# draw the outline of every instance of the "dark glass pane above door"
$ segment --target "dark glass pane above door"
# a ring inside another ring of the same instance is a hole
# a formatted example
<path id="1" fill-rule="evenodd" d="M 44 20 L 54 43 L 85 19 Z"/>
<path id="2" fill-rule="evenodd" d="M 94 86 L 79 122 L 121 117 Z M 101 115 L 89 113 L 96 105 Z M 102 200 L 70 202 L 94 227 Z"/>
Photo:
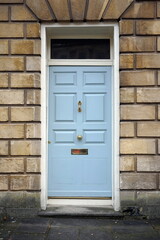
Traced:
<path id="1" fill-rule="evenodd" d="M 110 39 L 51 39 L 51 59 L 110 59 Z"/>

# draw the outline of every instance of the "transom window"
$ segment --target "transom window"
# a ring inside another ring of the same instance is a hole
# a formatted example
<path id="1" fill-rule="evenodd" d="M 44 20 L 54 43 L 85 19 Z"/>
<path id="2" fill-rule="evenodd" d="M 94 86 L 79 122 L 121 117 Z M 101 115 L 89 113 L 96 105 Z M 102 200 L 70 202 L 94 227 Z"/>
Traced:
<path id="1" fill-rule="evenodd" d="M 51 39 L 51 59 L 110 59 L 110 39 Z"/>

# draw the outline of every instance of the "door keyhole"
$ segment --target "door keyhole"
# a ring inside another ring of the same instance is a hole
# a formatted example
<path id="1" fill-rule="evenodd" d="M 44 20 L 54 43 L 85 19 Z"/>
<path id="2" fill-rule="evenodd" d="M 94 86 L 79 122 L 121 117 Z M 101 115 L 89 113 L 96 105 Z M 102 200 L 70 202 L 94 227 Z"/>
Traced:
<path id="1" fill-rule="evenodd" d="M 78 112 L 82 112 L 82 107 L 81 109 L 82 102 L 80 100 L 78 103 Z"/>

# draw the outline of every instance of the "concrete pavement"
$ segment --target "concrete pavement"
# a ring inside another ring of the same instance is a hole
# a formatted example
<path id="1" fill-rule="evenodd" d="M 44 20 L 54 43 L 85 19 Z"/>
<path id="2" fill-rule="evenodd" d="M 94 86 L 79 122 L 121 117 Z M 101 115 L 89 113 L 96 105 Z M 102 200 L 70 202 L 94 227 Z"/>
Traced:
<path id="1" fill-rule="evenodd" d="M 90 218 L 82 218 L 78 217 L 74 218 L 66 218 L 58 217 L 50 218 L 34 217 L 36 218 L 15 219 L 11 219 L 7 220 L 0 224 L 0 240 L 142 240 L 160 240 L 160 219 L 152 220 L 144 220 L 130 218 L 124 219 L 116 219 L 98 218 L 94 217 Z"/>

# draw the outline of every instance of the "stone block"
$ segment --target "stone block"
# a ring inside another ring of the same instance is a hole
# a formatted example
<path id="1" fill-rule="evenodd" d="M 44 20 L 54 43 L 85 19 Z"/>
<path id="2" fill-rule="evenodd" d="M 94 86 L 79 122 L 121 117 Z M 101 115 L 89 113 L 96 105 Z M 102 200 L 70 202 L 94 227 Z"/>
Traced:
<path id="1" fill-rule="evenodd" d="M 40 92 L 41 94 L 40 90 L 28 90 L 27 93 L 27 105 L 34 104 L 40 104 L 40 96 L 41 98 Z"/>
<path id="2" fill-rule="evenodd" d="M 157 186 L 156 181 L 156 174 L 150 173 L 122 173 L 120 177 L 120 188 L 123 189 L 148 189 L 156 189 Z"/>
<path id="3" fill-rule="evenodd" d="M 0 3 L 10 3 L 8 4 L 13 3 L 23 3 L 24 0 L 0 0 Z"/>
<path id="4" fill-rule="evenodd" d="M 41 53 L 40 42 L 40 40 L 12 40 L 11 43 L 11 54 L 39 54 Z"/>
<path id="5" fill-rule="evenodd" d="M 159 103 L 160 101 L 160 88 L 138 88 L 137 91 L 137 102 L 142 103 Z"/>
<path id="6" fill-rule="evenodd" d="M 160 18 L 160 2 L 157 1 L 157 17 Z"/>
<path id="7" fill-rule="evenodd" d="M 0 54 L 8 54 L 8 40 L 0 40 Z"/>
<path id="8" fill-rule="evenodd" d="M 121 191 L 120 194 L 120 199 L 122 206 L 126 206 L 124 207 L 129 206 L 135 205 L 136 199 L 135 195 L 136 197 L 135 191 Z"/>
<path id="9" fill-rule="evenodd" d="M 120 136 L 123 137 L 134 137 L 135 136 L 135 132 L 134 123 L 132 122 L 121 122 L 120 127 Z"/>
<path id="10" fill-rule="evenodd" d="M 11 190 L 17 191 L 18 190 L 40 190 L 40 176 L 38 175 L 17 175 L 13 176 L 12 174 L 10 182 L 10 186 Z"/>
<path id="11" fill-rule="evenodd" d="M 8 176 L 2 175 L 0 177 L 0 190 L 8 190 Z"/>
<path id="12" fill-rule="evenodd" d="M 120 57 L 120 69 L 130 69 L 134 68 L 134 58 L 133 54 L 121 54 Z"/>
<path id="13" fill-rule="evenodd" d="M 2 6 L 1 4 L 0 9 L 0 21 L 8 21 L 8 6 Z"/>
<path id="14" fill-rule="evenodd" d="M 40 155 L 41 154 L 40 147 L 41 145 L 39 140 L 30 141 L 24 140 L 25 141 L 19 140 L 15 141 L 11 141 L 11 155 L 18 155 L 22 156 L 29 155 L 27 156 L 34 155 L 32 156 L 36 155 Z"/>
<path id="15" fill-rule="evenodd" d="M 156 42 L 156 38 L 154 37 L 121 37 L 120 40 L 120 52 L 151 52 L 155 51 Z"/>
<path id="16" fill-rule="evenodd" d="M 39 124 L 27 124 L 26 127 L 26 138 L 30 138 L 28 139 L 35 138 L 41 138 L 41 125 Z"/>
<path id="17" fill-rule="evenodd" d="M 160 105 L 158 105 L 158 118 L 160 121 Z"/>
<path id="18" fill-rule="evenodd" d="M 134 101 L 134 97 L 135 99 L 134 94 L 135 96 L 134 92 L 134 88 L 121 88 L 120 91 L 120 102 L 123 103 L 133 103 Z"/>
<path id="19" fill-rule="evenodd" d="M 28 8 L 24 5 L 14 5 L 12 6 L 11 7 L 11 20 L 16 21 L 36 21 L 37 19 L 35 17 Z"/>
<path id="20" fill-rule="evenodd" d="M 0 88 L 7 88 L 8 86 L 8 73 L 0 73 Z"/>
<path id="21" fill-rule="evenodd" d="M 160 138 L 158 141 L 158 152 L 160 155 Z"/>
<path id="22" fill-rule="evenodd" d="M 18 208 L 18 209 L 23 207 L 26 210 L 32 208 L 32 209 L 38 207 L 39 209 L 40 205 L 40 194 L 39 192 L 35 192 L 17 191 L 2 191 L 0 195 L 0 205 L 5 207 L 13 209 L 14 208 Z M 21 210 L 20 211 L 20 217 L 22 217 Z M 27 216 L 28 218 L 27 212 L 25 216 L 25 217 Z M 13 216 L 12 213 L 11 215 Z"/>
<path id="23" fill-rule="evenodd" d="M 24 104 L 24 91 L 20 90 L 0 90 L 0 104 Z"/>
<path id="24" fill-rule="evenodd" d="M 40 71 L 41 69 L 41 58 L 36 56 L 37 57 L 26 57 L 26 70 L 29 71 Z"/>
<path id="25" fill-rule="evenodd" d="M 3 173 L 20 173 L 24 172 L 24 159 L 22 158 L 0 158 L 0 172 Z"/>
<path id="26" fill-rule="evenodd" d="M 132 20 L 121 20 L 119 23 L 120 31 L 120 35 L 133 35 L 134 31 L 134 21 Z"/>
<path id="27" fill-rule="evenodd" d="M 140 69 L 140 68 L 144 69 L 142 68 L 153 68 L 155 69 L 160 68 L 160 54 L 152 53 L 154 54 L 140 54 L 138 55 L 137 53 L 136 58 L 136 67 Z"/>
<path id="28" fill-rule="evenodd" d="M 27 163 L 26 172 L 29 173 L 40 172 L 40 158 L 27 158 Z"/>
<path id="29" fill-rule="evenodd" d="M 133 139 L 129 138 L 131 139 L 121 139 L 120 142 L 120 153 L 123 154 L 155 154 L 156 152 L 156 143 L 155 139 Z"/>
<path id="30" fill-rule="evenodd" d="M 159 35 L 160 33 L 160 20 L 137 20 L 136 23 L 136 31 L 137 35 Z"/>
<path id="31" fill-rule="evenodd" d="M 140 205 L 144 206 L 145 205 L 152 205 L 152 206 L 156 205 L 160 205 L 160 192 L 158 191 L 138 191 L 137 194 L 137 204 Z"/>
<path id="32" fill-rule="evenodd" d="M 40 121 L 40 108 L 38 107 L 12 107 L 11 110 L 11 121 L 27 121 L 25 122 L 30 121 Z"/>
<path id="33" fill-rule="evenodd" d="M 121 108 L 121 120 L 151 120 L 155 119 L 155 106 L 149 105 L 143 105 L 139 104 L 137 105 L 122 105 Z"/>
<path id="34" fill-rule="evenodd" d="M 148 172 L 146 171 L 151 172 L 155 172 L 160 171 L 160 160 L 159 156 L 138 156 L 137 159 L 137 171 L 139 171 L 144 172 L 142 171 Z"/>
<path id="35" fill-rule="evenodd" d="M 160 137 L 160 122 L 139 122 L 141 123 L 137 123 L 137 136 L 144 137 Z"/>
<path id="36" fill-rule="evenodd" d="M 135 160 L 133 156 L 121 156 L 120 159 L 120 171 L 135 171 Z"/>
<path id="37" fill-rule="evenodd" d="M 155 3 L 150 1 L 151 2 L 146 2 L 142 1 L 144 2 L 136 2 L 128 8 L 126 12 L 124 13 L 122 17 L 125 18 L 134 18 L 132 19 L 141 18 L 154 18 L 155 16 Z"/>
<path id="38" fill-rule="evenodd" d="M 1 139 L 0 144 L 0 155 L 8 155 L 8 141 L 2 141 Z"/>
<path id="39" fill-rule="evenodd" d="M 24 71 L 24 58 L 22 57 L 15 57 L 1 56 L 0 59 L 0 71 Z"/>
<path id="40" fill-rule="evenodd" d="M 123 86 L 151 86 L 155 85 L 155 71 L 149 70 L 142 70 L 140 71 L 121 71 L 120 74 L 120 85 Z"/>
<path id="41" fill-rule="evenodd" d="M 158 85 L 160 85 L 160 71 L 158 71 Z"/>
<path id="42" fill-rule="evenodd" d="M 0 138 L 4 138 L 2 139 L 9 138 L 24 138 L 24 125 L 20 124 L 0 124 Z"/>
<path id="43" fill-rule="evenodd" d="M 27 38 L 40 38 L 40 24 L 38 23 L 28 23 L 27 26 Z"/>
<path id="44" fill-rule="evenodd" d="M 8 121 L 8 107 L 0 107 L 0 122 L 4 122 Z"/>
<path id="45" fill-rule="evenodd" d="M 31 73 L 14 73 L 12 74 L 11 75 L 11 87 L 14 88 L 40 88 L 40 74 L 36 73 L 37 74 Z"/>
<path id="46" fill-rule="evenodd" d="M 0 30 L 1 28 L 0 34 L 0 38 L 5 38 L 10 37 L 8 38 L 18 37 L 22 37 L 24 36 L 23 29 L 23 24 L 21 23 L 0 23 Z"/>

